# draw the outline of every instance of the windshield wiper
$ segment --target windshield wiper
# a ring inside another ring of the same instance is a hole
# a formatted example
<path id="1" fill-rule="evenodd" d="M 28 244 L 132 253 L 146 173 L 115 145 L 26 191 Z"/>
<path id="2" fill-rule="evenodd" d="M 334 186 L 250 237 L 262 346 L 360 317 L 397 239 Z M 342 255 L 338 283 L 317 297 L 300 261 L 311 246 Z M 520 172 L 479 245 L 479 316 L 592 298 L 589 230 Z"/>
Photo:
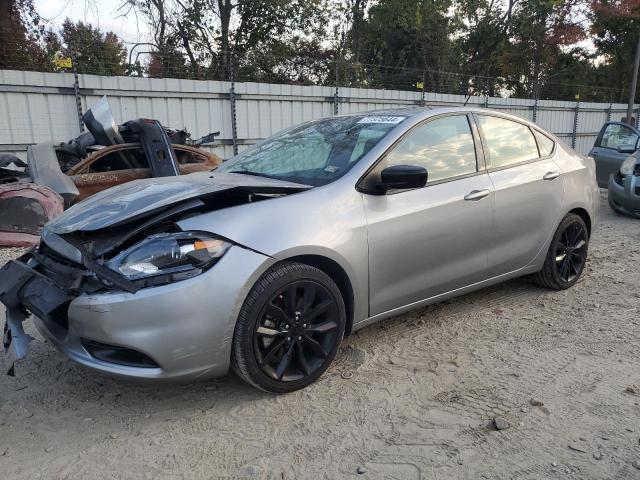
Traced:
<path id="1" fill-rule="evenodd" d="M 279 177 L 274 176 L 262 173 L 260 173 L 252 171 L 230 171 L 226 173 L 241 174 L 245 175 L 263 177 L 272 179 L 281 180 Z"/>

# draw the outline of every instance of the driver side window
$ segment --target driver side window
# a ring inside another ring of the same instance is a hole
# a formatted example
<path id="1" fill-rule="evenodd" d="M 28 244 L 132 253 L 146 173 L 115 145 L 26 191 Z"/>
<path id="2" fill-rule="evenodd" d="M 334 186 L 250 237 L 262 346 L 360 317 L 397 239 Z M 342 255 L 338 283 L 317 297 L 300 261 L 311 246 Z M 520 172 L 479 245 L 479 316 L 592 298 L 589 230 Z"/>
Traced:
<path id="1" fill-rule="evenodd" d="M 629 145 L 636 146 L 638 139 L 638 135 L 631 129 L 623 125 L 617 124 L 609 124 L 606 128 L 603 134 L 600 144 L 601 147 L 617 150 L 621 146 L 625 146 Z"/>
<path id="2" fill-rule="evenodd" d="M 475 148 L 472 132 L 466 115 L 454 115 L 435 119 L 419 126 L 405 136 L 400 142 L 386 157 L 386 166 L 401 165 L 413 165 L 425 167 L 428 173 L 428 183 L 431 183 L 477 172 L 477 166 Z"/>

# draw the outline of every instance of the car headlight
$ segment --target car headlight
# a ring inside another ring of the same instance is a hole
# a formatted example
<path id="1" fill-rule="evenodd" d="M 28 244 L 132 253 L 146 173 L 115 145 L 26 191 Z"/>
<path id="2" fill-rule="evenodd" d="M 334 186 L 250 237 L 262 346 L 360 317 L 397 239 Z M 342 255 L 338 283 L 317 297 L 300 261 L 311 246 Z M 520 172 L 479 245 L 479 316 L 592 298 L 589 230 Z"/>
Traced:
<path id="1" fill-rule="evenodd" d="M 632 155 L 632 156 L 627 157 L 622 164 L 620 168 L 620 174 L 624 176 L 631 175 L 632 175 L 637 161 L 636 157 Z"/>
<path id="2" fill-rule="evenodd" d="M 176 274 L 185 273 L 187 277 L 200 273 L 213 265 L 224 255 L 232 244 L 209 234 L 197 232 L 181 232 L 179 233 L 165 233 L 152 235 L 122 252 L 107 263 L 108 267 L 131 280 L 150 277 L 165 274 Z"/>

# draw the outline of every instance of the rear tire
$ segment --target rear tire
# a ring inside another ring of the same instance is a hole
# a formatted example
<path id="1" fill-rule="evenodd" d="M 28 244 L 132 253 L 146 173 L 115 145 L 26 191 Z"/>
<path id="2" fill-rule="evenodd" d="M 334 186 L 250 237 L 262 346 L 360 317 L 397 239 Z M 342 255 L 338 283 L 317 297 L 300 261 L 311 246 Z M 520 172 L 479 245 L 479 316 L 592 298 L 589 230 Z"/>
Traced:
<path id="1" fill-rule="evenodd" d="M 575 284 L 583 273 L 587 258 L 589 237 L 588 230 L 582 218 L 578 214 L 569 213 L 564 218 L 557 229 L 551 241 L 543 267 L 540 271 L 533 275 L 533 280 L 538 284 L 546 288 L 557 290 L 567 289 Z"/>
<path id="2" fill-rule="evenodd" d="M 305 387 L 312 383 L 324 373 L 334 359 L 343 336 L 346 322 L 346 311 L 340 291 L 334 281 L 319 269 L 301 263 L 287 262 L 276 265 L 261 276 L 248 295 L 240 311 L 234 334 L 232 348 L 232 367 L 239 377 L 256 388 L 273 393 L 288 393 Z"/>

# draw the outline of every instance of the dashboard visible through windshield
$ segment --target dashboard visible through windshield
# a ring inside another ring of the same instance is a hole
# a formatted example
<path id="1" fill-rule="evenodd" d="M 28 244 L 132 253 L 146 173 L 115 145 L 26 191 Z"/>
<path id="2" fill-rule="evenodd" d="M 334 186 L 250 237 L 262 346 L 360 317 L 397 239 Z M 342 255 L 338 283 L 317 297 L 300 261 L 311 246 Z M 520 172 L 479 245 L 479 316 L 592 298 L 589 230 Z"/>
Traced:
<path id="1" fill-rule="evenodd" d="M 262 142 L 224 163 L 217 170 L 223 172 L 260 176 L 315 186 L 321 186 L 332 182 L 341 177 L 393 129 L 408 117 L 404 116 L 371 115 L 335 117 L 306 123 L 284 131 Z"/>

